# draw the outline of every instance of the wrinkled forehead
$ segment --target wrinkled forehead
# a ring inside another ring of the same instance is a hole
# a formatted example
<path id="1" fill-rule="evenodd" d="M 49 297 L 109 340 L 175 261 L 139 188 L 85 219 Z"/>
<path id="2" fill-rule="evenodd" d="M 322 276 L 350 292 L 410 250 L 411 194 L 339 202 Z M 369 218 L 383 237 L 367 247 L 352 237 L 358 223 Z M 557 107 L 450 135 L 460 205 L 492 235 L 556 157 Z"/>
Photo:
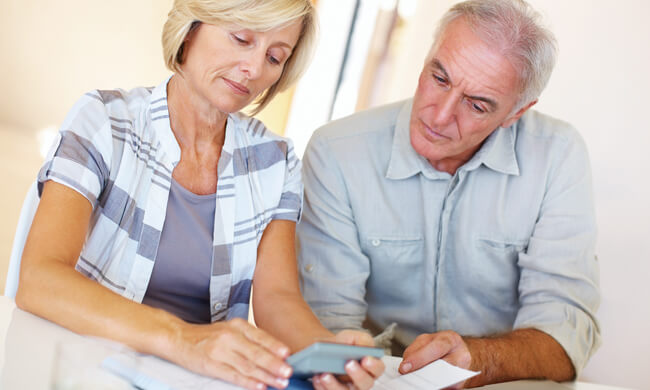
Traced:
<path id="1" fill-rule="evenodd" d="M 438 57 L 441 47 L 444 46 L 446 53 L 450 50 L 457 55 L 466 51 L 471 45 L 473 48 L 480 47 L 480 54 L 475 58 L 477 71 L 481 71 L 483 67 L 488 66 L 491 64 L 500 63 L 502 68 L 507 70 L 508 78 L 512 78 L 516 81 L 513 86 L 513 92 L 518 94 L 522 91 L 523 85 L 523 77 L 520 72 L 521 66 L 517 61 L 515 56 L 509 55 L 509 49 L 504 39 L 500 39 L 496 35 L 485 32 L 483 28 L 478 28 L 464 17 L 460 17 L 448 23 L 436 36 L 425 59 L 425 66 L 429 66 L 436 59 L 440 60 Z"/>

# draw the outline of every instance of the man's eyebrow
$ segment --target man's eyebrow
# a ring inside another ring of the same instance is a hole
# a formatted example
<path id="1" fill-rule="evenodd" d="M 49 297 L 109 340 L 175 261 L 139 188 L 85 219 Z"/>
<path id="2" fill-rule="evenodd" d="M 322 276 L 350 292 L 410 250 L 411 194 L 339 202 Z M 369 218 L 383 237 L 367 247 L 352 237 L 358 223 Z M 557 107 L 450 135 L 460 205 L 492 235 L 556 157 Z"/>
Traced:
<path id="1" fill-rule="evenodd" d="M 490 106 L 491 111 L 496 111 L 498 107 L 498 103 L 493 99 L 481 96 L 465 95 L 467 98 L 484 102 Z M 431 62 L 431 65 L 436 69 L 440 71 L 446 79 L 450 82 L 450 78 L 446 70 L 442 64 L 439 60 L 434 58 Z"/>
<path id="2" fill-rule="evenodd" d="M 446 70 L 439 60 L 434 58 L 431 62 L 432 66 L 441 72 L 442 72 L 444 77 L 448 80 L 449 80 L 449 76 Z"/>

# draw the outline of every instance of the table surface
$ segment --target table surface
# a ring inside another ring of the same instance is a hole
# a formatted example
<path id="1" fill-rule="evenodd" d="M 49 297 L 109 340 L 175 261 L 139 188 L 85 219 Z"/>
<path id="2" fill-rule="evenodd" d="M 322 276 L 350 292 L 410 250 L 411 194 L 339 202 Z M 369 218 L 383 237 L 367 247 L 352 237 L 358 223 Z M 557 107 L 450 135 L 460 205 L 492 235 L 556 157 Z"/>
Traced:
<path id="1" fill-rule="evenodd" d="M 83 343 L 89 343 L 98 347 L 93 349 L 95 355 L 104 353 L 108 356 L 106 345 L 99 340 L 78 335 L 48 321 L 21 310 L 17 308 L 12 299 L 0 295 L 0 388 L 8 390 L 15 389 L 45 389 L 50 388 L 55 350 L 63 345 L 71 345 Z M 558 384 L 546 381 L 518 381 L 487 386 L 481 388 L 487 390 L 502 390 L 526 388 L 531 390 L 554 389 L 597 390 L 608 390 L 621 389 L 616 387 L 580 382 Z M 161 367 L 172 364 L 160 360 Z"/>

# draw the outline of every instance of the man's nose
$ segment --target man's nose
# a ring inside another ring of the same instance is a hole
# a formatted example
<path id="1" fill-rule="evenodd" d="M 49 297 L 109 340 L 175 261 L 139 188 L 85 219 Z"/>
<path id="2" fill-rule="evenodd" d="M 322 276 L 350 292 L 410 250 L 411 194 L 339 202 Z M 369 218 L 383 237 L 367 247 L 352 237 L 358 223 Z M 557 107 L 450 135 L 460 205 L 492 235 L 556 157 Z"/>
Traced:
<path id="1" fill-rule="evenodd" d="M 440 96 L 436 109 L 433 115 L 433 125 L 438 128 L 447 126 L 455 120 L 456 112 L 460 99 L 452 92 L 448 91 Z"/>
<path id="2" fill-rule="evenodd" d="M 252 50 L 245 54 L 240 63 L 240 70 L 245 73 L 247 78 L 251 80 L 257 79 L 261 76 L 263 71 L 266 58 L 266 53 L 262 53 L 261 50 Z"/>

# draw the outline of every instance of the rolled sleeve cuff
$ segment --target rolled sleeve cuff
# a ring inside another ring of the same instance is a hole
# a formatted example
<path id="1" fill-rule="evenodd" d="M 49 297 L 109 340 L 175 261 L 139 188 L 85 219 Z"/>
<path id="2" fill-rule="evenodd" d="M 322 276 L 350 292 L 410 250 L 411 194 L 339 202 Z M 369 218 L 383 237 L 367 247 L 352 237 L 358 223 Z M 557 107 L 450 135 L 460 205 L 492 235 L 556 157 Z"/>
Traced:
<path id="1" fill-rule="evenodd" d="M 514 325 L 514 329 L 534 328 L 548 334 L 556 340 L 563 348 L 572 362 L 576 373 L 577 378 L 589 359 L 595 352 L 600 345 L 601 341 L 599 326 L 596 320 L 583 311 L 571 305 L 560 303 L 541 303 L 535 305 L 525 306 L 520 309 Z"/>

